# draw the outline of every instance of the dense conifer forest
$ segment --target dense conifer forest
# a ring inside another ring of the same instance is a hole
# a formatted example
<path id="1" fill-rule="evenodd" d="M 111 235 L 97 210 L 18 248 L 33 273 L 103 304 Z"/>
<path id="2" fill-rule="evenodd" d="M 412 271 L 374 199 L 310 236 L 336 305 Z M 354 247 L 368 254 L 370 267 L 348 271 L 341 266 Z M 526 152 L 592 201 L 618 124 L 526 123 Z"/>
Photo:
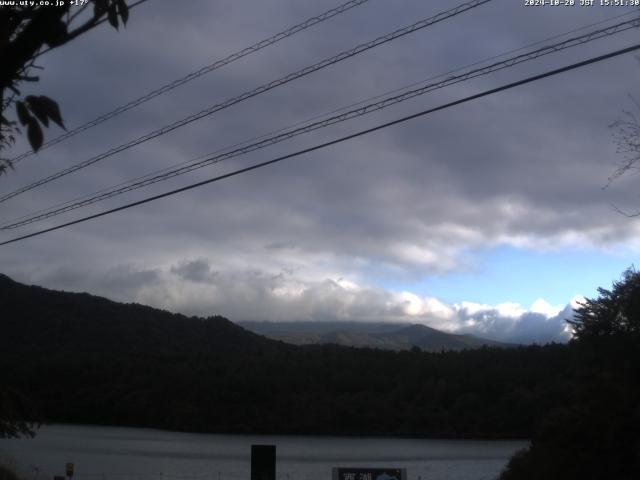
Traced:
<path id="1" fill-rule="evenodd" d="M 555 402 L 548 412 L 538 418 L 534 427 L 531 447 L 512 458 L 500 480 L 567 479 L 594 480 L 598 479 L 631 480 L 640 478 L 640 272 L 629 268 L 620 281 L 614 282 L 612 290 L 599 288 L 599 298 L 587 300 L 570 320 L 575 332 L 574 339 L 568 347 L 572 352 L 572 360 L 565 383 L 570 395 Z"/>

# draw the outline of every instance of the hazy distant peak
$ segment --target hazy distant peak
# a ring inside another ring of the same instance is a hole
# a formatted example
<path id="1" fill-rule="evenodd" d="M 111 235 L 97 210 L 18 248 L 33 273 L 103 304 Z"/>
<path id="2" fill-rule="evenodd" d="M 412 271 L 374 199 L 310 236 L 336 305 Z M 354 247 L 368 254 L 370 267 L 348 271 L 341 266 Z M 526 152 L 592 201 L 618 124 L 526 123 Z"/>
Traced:
<path id="1" fill-rule="evenodd" d="M 364 347 L 398 351 L 411 349 L 416 347 L 426 351 L 458 350 L 479 348 L 483 346 L 509 347 L 513 345 L 480 338 L 472 335 L 457 335 L 444 332 L 422 324 L 373 323 L 353 322 L 264 322 L 239 322 L 241 326 L 256 333 L 294 345 L 333 344 L 354 347 Z"/>

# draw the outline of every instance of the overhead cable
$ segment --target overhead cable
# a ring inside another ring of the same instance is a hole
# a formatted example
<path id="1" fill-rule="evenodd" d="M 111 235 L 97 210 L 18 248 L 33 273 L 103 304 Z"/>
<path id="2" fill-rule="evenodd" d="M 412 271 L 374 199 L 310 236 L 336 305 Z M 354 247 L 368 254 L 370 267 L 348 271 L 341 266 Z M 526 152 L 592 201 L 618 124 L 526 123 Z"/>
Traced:
<path id="1" fill-rule="evenodd" d="M 519 86 L 541 80 L 546 78 L 635 51 L 640 50 L 640 43 L 629 47 L 625 48 L 533 76 L 476 94 L 410 115 L 330 141 L 247 167 L 173 190 L 101 212 L 5 241 L 0 242 L 0 246 L 6 245 L 98 218 L 180 193 L 267 166 L 295 157 L 347 141 L 395 125 L 439 111 Z"/>
<path id="2" fill-rule="evenodd" d="M 448 86 L 511 67 L 553 53 L 626 31 L 640 26 L 640 16 L 606 28 L 600 29 L 525 53 L 479 68 L 474 69 L 459 75 L 448 77 L 441 81 L 424 85 L 419 88 L 407 91 L 397 95 L 300 127 L 291 129 L 248 145 L 171 169 L 170 167 L 153 176 L 148 175 L 127 183 L 121 184 L 111 189 L 104 189 L 93 195 L 49 209 L 13 221 L 0 226 L 0 230 L 9 230 L 49 218 L 156 183 L 272 145 L 306 133 L 368 114 Z"/>
<path id="3" fill-rule="evenodd" d="M 154 98 L 224 66 L 287 38 L 369 1 L 370 0 L 351 0 L 341 5 L 316 16 L 311 17 L 304 21 L 290 28 L 225 57 L 158 88 L 146 94 L 96 118 L 62 134 L 46 142 L 40 147 L 39 152 L 100 124 L 140 105 Z M 36 153 L 31 149 L 9 160 L 14 164 Z M 129 8 L 132 8 L 141 2 L 138 2 Z"/>
<path id="4" fill-rule="evenodd" d="M 104 159 L 135 146 L 160 136 L 231 106 L 329 66 L 396 39 L 438 23 L 489 2 L 493 0 L 472 0 L 456 7 L 385 35 L 334 56 L 263 85 L 219 104 L 214 105 L 164 127 L 160 128 L 119 146 L 32 183 L 6 194 L 0 196 L 1 203 L 20 194 L 92 165 Z"/>

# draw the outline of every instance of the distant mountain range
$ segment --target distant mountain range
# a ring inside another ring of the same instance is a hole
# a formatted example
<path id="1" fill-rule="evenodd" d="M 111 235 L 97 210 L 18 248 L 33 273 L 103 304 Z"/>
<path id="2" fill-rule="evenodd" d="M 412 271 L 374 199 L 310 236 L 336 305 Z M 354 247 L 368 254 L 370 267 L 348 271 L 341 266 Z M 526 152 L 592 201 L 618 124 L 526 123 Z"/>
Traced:
<path id="1" fill-rule="evenodd" d="M 470 335 L 458 335 L 446 333 L 420 324 L 344 322 L 254 322 L 238 322 L 242 327 L 261 335 L 295 345 L 334 344 L 343 346 L 376 348 L 385 350 L 400 351 L 416 348 L 429 352 L 439 352 L 443 350 L 451 350 L 458 351 L 466 349 L 475 349 L 483 346 L 500 347 L 513 347 L 514 345 L 486 339 Z"/>

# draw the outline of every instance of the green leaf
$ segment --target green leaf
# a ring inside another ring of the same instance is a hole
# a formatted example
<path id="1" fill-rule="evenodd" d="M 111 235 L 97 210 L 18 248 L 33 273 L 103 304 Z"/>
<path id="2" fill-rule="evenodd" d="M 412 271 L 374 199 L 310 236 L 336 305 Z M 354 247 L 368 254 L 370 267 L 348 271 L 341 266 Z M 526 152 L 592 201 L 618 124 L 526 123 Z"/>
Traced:
<path id="1" fill-rule="evenodd" d="M 60 112 L 57 102 L 46 96 L 27 96 L 26 99 L 31 110 L 44 125 L 48 127 L 48 120 L 50 119 L 62 128 L 66 130 Z"/>
<path id="2" fill-rule="evenodd" d="M 47 127 L 49 126 L 49 121 L 46 110 L 38 100 L 38 97 L 32 96 L 27 96 L 25 99 L 28 105 L 30 110 L 35 114 L 39 121 Z"/>
<path id="3" fill-rule="evenodd" d="M 108 20 L 111 25 L 116 29 L 120 28 L 119 27 L 117 8 L 116 4 L 115 3 L 111 5 L 110 4 L 108 11 Z"/>
<path id="4" fill-rule="evenodd" d="M 18 118 L 22 125 L 26 125 L 34 119 L 29 113 L 27 108 L 22 101 L 16 101 L 16 111 Z"/>
<path id="5" fill-rule="evenodd" d="M 122 20 L 122 24 L 126 25 L 129 17 L 129 8 L 127 5 L 125 0 L 116 0 L 117 8 L 119 14 Z"/>
<path id="6" fill-rule="evenodd" d="M 44 139 L 42 130 L 40 126 L 36 120 L 32 118 L 27 127 L 27 137 L 31 146 L 34 151 L 38 151 L 42 145 Z"/>

